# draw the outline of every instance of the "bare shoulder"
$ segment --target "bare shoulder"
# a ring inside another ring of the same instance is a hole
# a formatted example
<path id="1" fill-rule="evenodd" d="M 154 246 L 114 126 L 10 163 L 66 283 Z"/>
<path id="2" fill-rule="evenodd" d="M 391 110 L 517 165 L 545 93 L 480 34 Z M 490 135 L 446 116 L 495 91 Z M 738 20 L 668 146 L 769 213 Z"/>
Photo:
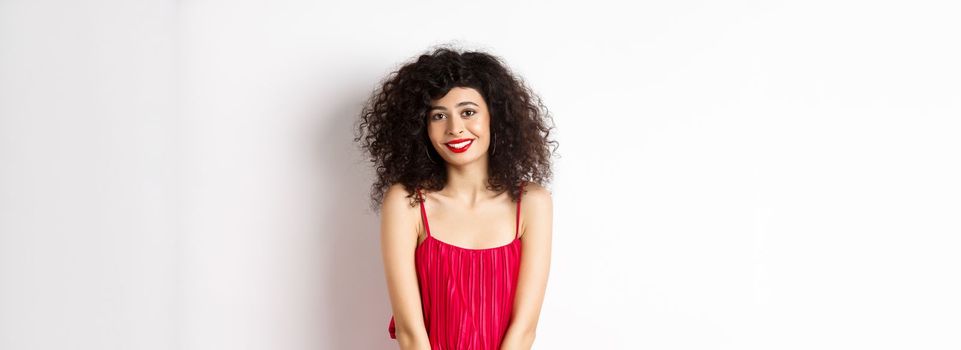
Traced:
<path id="1" fill-rule="evenodd" d="M 551 227 L 553 212 L 552 194 L 548 189 L 536 183 L 529 183 L 524 186 L 524 192 L 521 198 L 521 220 L 522 232 L 521 236 L 529 238 L 535 237 L 539 240 L 550 236 Z"/>
<path id="2" fill-rule="evenodd" d="M 383 204 L 384 208 L 392 206 L 402 209 L 406 207 L 411 207 L 413 202 L 410 192 L 406 189 L 404 185 L 400 183 L 394 183 L 388 187 L 384 195 Z"/>
<path id="3" fill-rule="evenodd" d="M 411 193 L 401 183 L 394 183 L 385 191 L 381 211 L 381 218 L 383 222 L 391 227 L 416 227 L 418 216 L 417 217 L 416 203 Z"/>
<path id="4" fill-rule="evenodd" d="M 411 238 L 417 237 L 418 213 L 416 207 L 412 206 L 413 199 L 403 184 L 395 183 L 390 186 L 384 194 L 384 200 L 381 207 L 381 232 L 383 239 L 393 247 L 398 247 L 403 250 L 408 248 L 405 242 L 411 241 Z"/>
<path id="5" fill-rule="evenodd" d="M 552 194 L 548 189 L 537 183 L 531 182 L 524 185 L 525 190 L 522 199 L 522 206 L 526 208 L 528 203 L 534 206 L 541 206 L 550 205 L 552 201 Z"/>

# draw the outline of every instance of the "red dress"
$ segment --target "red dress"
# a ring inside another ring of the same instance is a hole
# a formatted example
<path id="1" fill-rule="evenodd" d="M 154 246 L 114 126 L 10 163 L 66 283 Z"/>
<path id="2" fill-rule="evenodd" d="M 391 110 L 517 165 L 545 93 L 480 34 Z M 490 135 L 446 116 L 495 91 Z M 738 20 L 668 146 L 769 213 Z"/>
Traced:
<path id="1" fill-rule="evenodd" d="M 420 204 L 427 237 L 415 248 L 415 261 L 425 324 L 431 348 L 437 350 L 497 350 L 510 323 L 519 269 L 522 243 L 518 237 L 520 206 L 520 196 L 517 202 L 517 216 L 515 220 L 515 239 L 508 244 L 493 248 L 475 249 L 458 247 L 433 238 L 430 232 L 423 200 Z M 388 328 L 391 339 L 396 339 L 394 319 L 392 315 Z M 418 196 L 423 196 L 418 189 Z"/>

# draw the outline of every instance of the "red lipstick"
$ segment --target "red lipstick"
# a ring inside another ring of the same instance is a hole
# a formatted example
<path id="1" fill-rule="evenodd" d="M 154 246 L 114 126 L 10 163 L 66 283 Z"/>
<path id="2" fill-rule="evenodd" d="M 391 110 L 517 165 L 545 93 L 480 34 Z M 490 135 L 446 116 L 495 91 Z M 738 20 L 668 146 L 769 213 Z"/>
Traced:
<path id="1" fill-rule="evenodd" d="M 473 139 L 456 139 L 445 143 L 445 146 L 451 151 L 455 153 L 462 153 L 468 150 L 468 148 L 473 144 Z M 453 144 L 457 144 L 465 142 L 466 140 L 466 144 L 461 145 L 460 144 L 461 148 L 456 148 L 451 145 Z"/>

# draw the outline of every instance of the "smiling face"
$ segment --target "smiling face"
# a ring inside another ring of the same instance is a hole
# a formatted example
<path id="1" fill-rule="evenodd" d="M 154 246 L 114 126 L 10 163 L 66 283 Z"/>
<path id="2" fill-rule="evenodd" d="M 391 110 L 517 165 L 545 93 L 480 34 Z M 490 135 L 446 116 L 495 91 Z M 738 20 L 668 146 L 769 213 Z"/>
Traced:
<path id="1" fill-rule="evenodd" d="M 445 95 L 439 99 L 431 101 L 431 107 L 428 113 L 428 136 L 433 146 L 446 162 L 456 166 L 469 163 L 486 156 L 490 143 L 490 119 L 486 102 L 478 91 L 472 88 L 454 87 Z"/>

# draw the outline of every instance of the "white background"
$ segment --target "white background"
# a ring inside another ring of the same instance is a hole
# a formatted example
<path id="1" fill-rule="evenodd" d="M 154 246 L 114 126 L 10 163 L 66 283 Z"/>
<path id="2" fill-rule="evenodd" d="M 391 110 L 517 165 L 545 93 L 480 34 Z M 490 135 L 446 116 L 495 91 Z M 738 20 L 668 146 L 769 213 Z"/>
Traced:
<path id="1" fill-rule="evenodd" d="M 373 172 L 352 140 L 359 106 L 384 75 L 433 45 L 451 42 L 500 55 L 543 97 L 557 124 L 553 135 L 560 143 L 552 189 L 555 213 L 552 269 L 534 349 L 961 349 L 961 107 L 961 9 L 948 1 L 689 1 L 560 3 L 556 2 L 166 1 L 4 1 L 0 1 L 0 349 L 395 349 L 387 331 L 390 309 L 379 251 L 378 217 L 367 207 Z"/>

